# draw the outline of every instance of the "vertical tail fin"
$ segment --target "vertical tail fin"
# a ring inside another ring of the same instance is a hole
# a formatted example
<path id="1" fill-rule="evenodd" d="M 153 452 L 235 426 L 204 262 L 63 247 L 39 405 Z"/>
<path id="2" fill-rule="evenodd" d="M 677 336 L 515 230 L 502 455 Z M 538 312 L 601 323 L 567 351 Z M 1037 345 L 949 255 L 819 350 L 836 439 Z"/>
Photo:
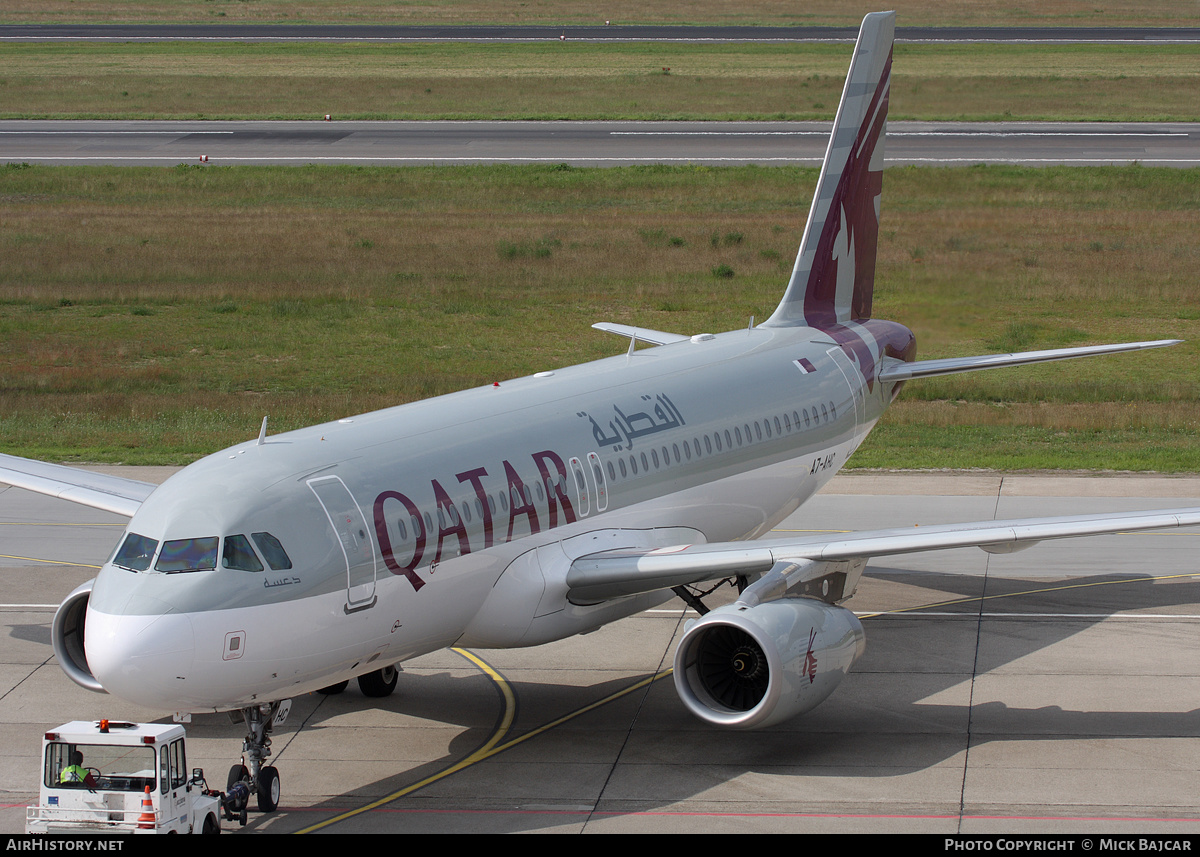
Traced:
<path id="1" fill-rule="evenodd" d="M 824 326 L 870 318 L 875 270 L 883 163 L 883 148 L 890 84 L 895 18 L 894 11 L 868 14 L 863 20 L 799 252 L 785 295 L 766 326 Z"/>

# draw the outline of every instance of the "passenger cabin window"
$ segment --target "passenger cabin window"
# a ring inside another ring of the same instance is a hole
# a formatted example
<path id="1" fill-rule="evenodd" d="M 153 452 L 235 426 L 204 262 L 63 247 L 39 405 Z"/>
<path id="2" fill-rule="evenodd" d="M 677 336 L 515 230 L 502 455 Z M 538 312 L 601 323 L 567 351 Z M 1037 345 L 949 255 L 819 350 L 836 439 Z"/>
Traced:
<path id="1" fill-rule="evenodd" d="M 278 539 L 268 532 L 258 532 L 251 535 L 263 557 L 271 568 L 276 571 L 292 569 L 292 562 Z"/>
<path id="2" fill-rule="evenodd" d="M 255 572 L 259 572 L 264 570 L 262 563 L 258 559 L 245 535 L 239 534 L 226 536 L 222 556 L 222 566 L 227 569 Z"/>
<path id="3" fill-rule="evenodd" d="M 219 536 L 182 539 L 165 541 L 154 569 L 166 573 L 180 573 L 216 569 Z"/>
<path id="4" fill-rule="evenodd" d="M 158 545 L 157 541 L 135 533 L 130 532 L 113 558 L 113 564 L 125 569 L 133 571 L 145 571 L 149 568 Z"/>

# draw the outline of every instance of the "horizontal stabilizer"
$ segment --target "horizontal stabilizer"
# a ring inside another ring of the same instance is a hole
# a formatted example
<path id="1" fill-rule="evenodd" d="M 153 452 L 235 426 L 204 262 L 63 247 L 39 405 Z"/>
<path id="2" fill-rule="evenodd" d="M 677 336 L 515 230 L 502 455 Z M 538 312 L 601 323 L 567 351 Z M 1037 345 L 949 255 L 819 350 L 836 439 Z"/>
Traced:
<path id="1" fill-rule="evenodd" d="M 56 497 L 83 505 L 129 517 L 135 513 L 145 499 L 157 488 L 155 484 L 7 455 L 0 453 L 0 483 Z"/>
<path id="2" fill-rule="evenodd" d="M 690 336 L 615 323 L 602 322 L 591 325 L 595 329 L 612 333 L 652 345 L 661 345 L 688 340 Z"/>
<path id="3" fill-rule="evenodd" d="M 996 368 L 1015 366 L 1098 355 L 1157 348 L 1180 344 L 1183 340 L 1158 340 L 1151 341 L 1045 350 L 1002 354 L 905 362 L 894 360 L 886 361 L 878 376 L 879 380 L 886 383 Z"/>
<path id="4" fill-rule="evenodd" d="M 1200 507 L 1171 510 L 949 524 L 791 538 L 685 545 L 642 550 L 617 550 L 580 557 L 573 562 L 566 577 L 571 601 L 586 603 L 733 576 L 764 574 L 777 562 L 792 562 L 803 559 L 833 561 L 868 558 L 940 549 L 980 547 L 995 553 L 1018 548 L 1043 540 L 1200 525 Z"/>

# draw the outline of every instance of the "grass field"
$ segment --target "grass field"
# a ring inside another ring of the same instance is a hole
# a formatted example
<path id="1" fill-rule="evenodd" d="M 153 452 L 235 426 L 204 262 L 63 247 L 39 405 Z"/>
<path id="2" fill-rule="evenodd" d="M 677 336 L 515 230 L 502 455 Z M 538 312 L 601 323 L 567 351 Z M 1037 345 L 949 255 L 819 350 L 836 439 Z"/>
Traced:
<path id="1" fill-rule="evenodd" d="M 689 333 L 739 328 L 774 309 L 789 270 L 817 172 L 790 168 L 633 168 L 588 170 L 561 167 L 367 168 L 194 168 L 161 169 L 10 167 L 0 172 L 0 432 L 3 450 L 42 458 L 178 463 L 254 435 L 265 412 L 279 430 L 615 353 L 625 344 L 588 328 L 593 321 L 612 320 Z M 1200 170 L 979 168 L 952 170 L 897 168 L 886 173 L 875 315 L 912 326 L 924 357 L 1163 337 L 1193 340 L 1165 351 L 910 383 L 885 424 L 854 461 L 859 466 L 1200 470 L 1197 357 Z"/>
<path id="2" fill-rule="evenodd" d="M 328 113 L 340 119 L 832 119 L 852 49 L 847 45 L 550 42 L 534 44 L 408 44 L 40 43 L 0 45 L 0 118 L 318 118 Z M 1200 118 L 1200 50 L 1193 46 L 1099 45 L 903 45 L 897 45 L 890 114 L 893 119 L 1194 120 Z"/>
<path id="3" fill-rule="evenodd" d="M 894 8 L 902 25 L 999 25 L 1194 26 L 1196 10 L 1187 0 L 1011 0 L 1002 4 L 980 0 L 897 0 L 885 4 L 839 0 L 745 0 L 736 4 L 721 0 L 690 0 L 686 4 L 664 0 L 611 0 L 601 5 L 580 0 L 407 0 L 401 3 L 394 0 L 41 0 L 37 2 L 0 0 L 0 23 L 85 22 L 184 22 L 454 24 L 471 23 L 539 24 L 664 23 L 769 24 L 773 25 L 822 24 L 856 25 L 867 12 Z"/>

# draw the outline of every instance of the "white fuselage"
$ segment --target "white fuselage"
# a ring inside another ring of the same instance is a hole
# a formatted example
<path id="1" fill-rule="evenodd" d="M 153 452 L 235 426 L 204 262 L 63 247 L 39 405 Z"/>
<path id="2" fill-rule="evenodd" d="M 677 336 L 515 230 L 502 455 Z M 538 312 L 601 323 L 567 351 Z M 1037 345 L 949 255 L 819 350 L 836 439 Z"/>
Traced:
<path id="1" fill-rule="evenodd" d="M 130 521 L 129 532 L 159 542 L 270 532 L 288 552 L 291 568 L 248 571 L 224 566 L 171 573 L 106 564 L 96 581 L 87 612 L 87 665 L 107 691 L 140 704 L 177 711 L 224 710 L 289 697 L 451 645 L 498 647 L 533 645 L 586 631 L 667 600 L 661 592 L 584 605 L 570 603 L 564 578 L 573 558 L 606 550 L 761 537 L 818 490 L 859 445 L 892 397 L 890 386 L 868 385 L 859 360 L 824 334 L 804 328 L 760 328 L 687 341 L 297 431 L 238 446 L 199 461 L 158 488 Z M 860 338 L 881 362 L 884 338 L 878 330 Z"/>

